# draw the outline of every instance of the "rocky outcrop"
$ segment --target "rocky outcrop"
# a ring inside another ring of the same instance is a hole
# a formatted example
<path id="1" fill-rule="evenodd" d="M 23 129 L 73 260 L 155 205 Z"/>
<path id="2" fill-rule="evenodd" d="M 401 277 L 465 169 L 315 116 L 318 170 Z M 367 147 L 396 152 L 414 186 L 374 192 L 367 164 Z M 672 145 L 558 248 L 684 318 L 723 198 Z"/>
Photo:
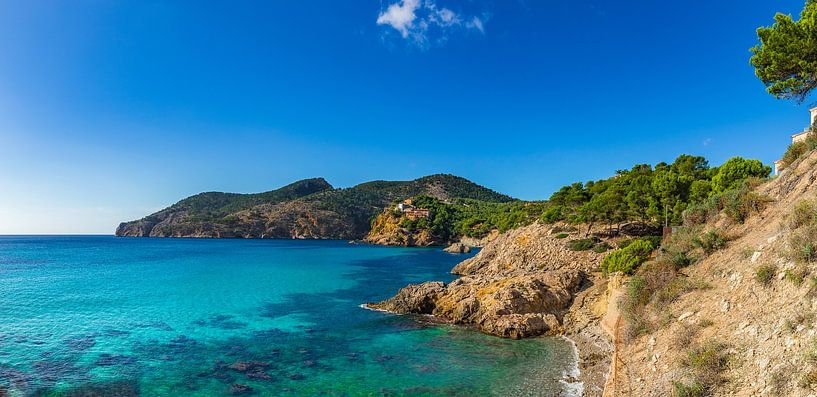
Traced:
<path id="1" fill-rule="evenodd" d="M 364 240 L 369 243 L 379 245 L 394 246 L 417 247 L 426 247 L 443 245 L 448 242 L 443 239 L 435 236 L 427 229 L 419 229 L 411 230 L 403 225 L 406 218 L 402 212 L 387 208 L 378 215 L 372 223 L 371 229 L 367 234 Z"/>
<path id="2" fill-rule="evenodd" d="M 501 233 L 500 234 L 499 230 L 494 229 L 484 236 L 479 238 L 467 236 L 461 236 L 459 242 L 470 247 L 485 247 L 489 243 L 499 237 Z"/>
<path id="3" fill-rule="evenodd" d="M 454 243 L 444 249 L 444 251 L 450 253 L 459 254 L 470 253 L 472 249 L 468 246 L 464 244 L 460 243 Z"/>
<path id="4" fill-rule="evenodd" d="M 528 226 L 509 231 L 496 238 L 484 248 L 475 256 L 460 263 L 452 269 L 452 274 L 463 275 L 498 276 L 509 274 L 526 274 L 556 270 L 573 269 L 589 272 L 596 271 L 600 260 L 606 255 L 587 251 L 572 251 L 566 248 L 567 239 L 559 239 L 551 233 L 551 227 L 539 224 Z"/>
<path id="5" fill-rule="evenodd" d="M 428 314 L 453 324 L 473 324 L 486 333 L 498 336 L 518 339 L 559 331 L 559 321 L 565 308 L 570 302 L 572 295 L 580 285 L 584 274 L 573 270 L 562 271 L 495 279 L 461 278 L 447 285 L 437 282 L 430 282 L 418 285 L 411 285 L 399 291 L 395 297 L 383 302 L 369 305 L 373 308 L 404 314 Z"/>
<path id="6" fill-rule="evenodd" d="M 573 252 L 567 249 L 564 241 L 551 236 L 549 227 L 537 223 L 503 234 L 487 245 L 480 253 L 456 266 L 453 272 L 463 276 L 446 285 L 436 282 L 408 286 L 401 290 L 392 298 L 382 302 L 368 304 L 372 308 L 404 314 L 427 314 L 453 324 L 474 325 L 485 333 L 508 338 L 520 338 L 562 332 L 561 321 L 572 301 L 573 296 L 584 284 L 588 271 L 596 267 L 601 254 L 589 252 Z"/>

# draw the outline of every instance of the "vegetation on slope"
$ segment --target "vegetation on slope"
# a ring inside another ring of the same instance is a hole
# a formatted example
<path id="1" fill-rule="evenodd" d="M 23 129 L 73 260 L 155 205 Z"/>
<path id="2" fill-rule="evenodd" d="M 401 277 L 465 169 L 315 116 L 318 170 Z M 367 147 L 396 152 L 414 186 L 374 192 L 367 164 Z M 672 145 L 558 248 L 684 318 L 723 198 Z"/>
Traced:
<path id="1" fill-rule="evenodd" d="M 256 194 L 243 194 L 210 192 L 192 196 L 156 213 L 134 222 L 124 223 L 117 229 L 117 235 L 138 235 L 220 237 L 335 238 L 360 238 L 368 232 L 372 218 L 384 208 L 399 200 L 418 195 L 428 195 L 443 200 L 462 198 L 488 203 L 504 203 L 514 201 L 511 197 L 496 192 L 459 177 L 439 174 L 405 182 L 376 181 L 364 183 L 351 188 L 335 189 L 321 178 L 301 181 L 273 191 Z"/>
<path id="2" fill-rule="evenodd" d="M 411 198 L 414 206 L 429 210 L 429 216 L 425 218 L 410 219 L 393 207 L 386 210 L 376 219 L 372 221 L 372 227 L 368 239 L 373 241 L 385 233 L 395 233 L 395 223 L 400 233 L 412 235 L 426 233 L 434 244 L 444 244 L 457 240 L 463 236 L 481 238 L 495 230 L 501 232 L 530 224 L 538 219 L 544 208 L 544 202 L 526 202 L 522 201 L 500 202 L 492 202 L 461 198 L 446 201 L 424 195 Z"/>
<path id="3" fill-rule="evenodd" d="M 749 177 L 766 178 L 772 170 L 757 160 L 749 160 L 738 157 L 731 158 L 720 167 L 710 167 L 706 159 L 699 156 L 681 155 L 672 164 L 660 163 L 654 166 L 639 164 L 628 170 L 621 170 L 612 178 L 565 186 L 551 196 L 549 206 L 541 218 L 546 222 L 566 221 L 572 223 L 585 223 L 589 225 L 600 222 L 611 225 L 627 221 L 637 220 L 646 222 L 663 223 L 665 216 L 671 224 L 680 224 L 683 220 L 683 213 L 689 206 L 723 194 L 738 187 Z"/>
<path id="4" fill-rule="evenodd" d="M 725 208 L 737 218 L 742 218 L 765 205 L 759 197 L 754 197 L 745 185 L 748 178 L 766 178 L 772 170 L 759 161 L 734 157 L 719 167 L 710 167 L 705 158 L 699 156 L 681 155 L 672 164 L 660 163 L 654 167 L 643 164 L 634 166 L 631 170 L 618 171 L 615 176 L 607 179 L 564 186 L 545 202 L 490 202 L 460 199 L 446 201 L 428 197 L 414 197 L 414 205 L 430 210 L 430 218 L 411 220 L 396 213 L 382 215 L 394 218 L 407 233 L 427 232 L 440 244 L 463 236 L 481 238 L 493 230 L 501 232 L 532 223 L 538 219 L 546 223 L 564 222 L 588 225 L 588 230 L 595 224 L 602 223 L 610 225 L 633 221 L 657 224 L 663 223 L 665 215 L 670 223 L 678 225 L 684 221 L 684 213 L 689 207 L 701 211 L 720 211 Z M 577 249 L 592 249 L 602 252 L 609 249 L 589 241 L 577 240 L 571 242 Z M 370 236 L 379 234 L 382 230 L 372 230 Z M 736 203 L 747 203 L 747 208 L 739 207 Z M 385 225 L 389 222 L 373 222 L 373 225 Z M 706 216 L 699 213 L 694 213 L 699 218 Z M 585 248 L 578 246 L 587 243 Z"/>

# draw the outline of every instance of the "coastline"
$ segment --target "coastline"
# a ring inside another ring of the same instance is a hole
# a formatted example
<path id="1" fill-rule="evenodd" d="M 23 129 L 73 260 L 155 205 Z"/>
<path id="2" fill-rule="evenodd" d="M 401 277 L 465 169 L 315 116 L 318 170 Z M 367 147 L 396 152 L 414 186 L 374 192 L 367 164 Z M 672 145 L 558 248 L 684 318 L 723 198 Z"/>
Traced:
<path id="1" fill-rule="evenodd" d="M 612 361 L 612 355 L 615 347 L 609 333 L 604 329 L 603 320 L 612 305 L 616 302 L 610 299 L 613 293 L 611 288 L 615 288 L 615 283 L 610 283 L 601 275 L 590 276 L 589 285 L 574 296 L 573 301 L 563 319 L 564 329 L 564 337 L 572 341 L 576 348 L 578 358 L 579 374 L 578 379 L 583 385 L 583 396 L 594 397 L 603 396 Z"/>
<path id="2" fill-rule="evenodd" d="M 569 373 L 567 372 L 563 373 L 563 379 L 559 382 L 564 386 L 564 391 L 568 396 L 577 397 L 583 396 L 584 392 L 584 381 L 581 380 L 582 373 L 580 366 L 579 350 L 576 342 L 566 336 L 561 336 L 561 338 L 569 343 L 572 347 L 574 366 Z"/>

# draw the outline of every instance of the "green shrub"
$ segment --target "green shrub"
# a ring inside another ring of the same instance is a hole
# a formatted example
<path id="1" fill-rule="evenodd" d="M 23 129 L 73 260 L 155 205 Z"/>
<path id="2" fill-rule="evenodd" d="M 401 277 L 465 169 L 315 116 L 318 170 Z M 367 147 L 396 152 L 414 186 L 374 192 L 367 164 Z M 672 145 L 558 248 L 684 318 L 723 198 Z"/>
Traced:
<path id="1" fill-rule="evenodd" d="M 651 296 L 652 292 L 649 287 L 645 278 L 641 276 L 635 276 L 627 282 L 624 298 L 620 301 L 620 306 L 625 323 L 624 335 L 626 339 L 630 340 L 638 336 L 650 332 L 651 326 L 647 318 L 645 307 Z"/>
<path id="2" fill-rule="evenodd" d="M 790 233 L 789 238 L 789 257 L 799 263 L 808 263 L 817 261 L 817 225 L 812 225 L 807 227 L 802 227 Z"/>
<path id="3" fill-rule="evenodd" d="M 720 210 L 720 195 L 716 195 L 701 202 L 689 205 L 683 213 L 683 221 L 685 226 L 692 226 L 705 224 L 708 220 L 714 218 Z"/>
<path id="4" fill-rule="evenodd" d="M 679 252 L 683 252 L 687 253 L 693 250 L 697 247 L 695 241 L 701 233 L 703 229 L 699 226 L 695 226 L 691 227 L 682 227 L 671 234 L 668 238 L 664 240 L 661 246 L 661 251 L 663 254 L 672 255 Z"/>
<path id="5" fill-rule="evenodd" d="M 754 160 L 744 159 L 740 157 L 733 157 L 728 160 L 718 168 L 717 172 L 712 178 L 712 191 L 716 193 L 720 193 L 737 188 L 748 178 L 753 177 L 766 178 L 771 172 L 771 167 L 763 165 L 759 160 Z"/>
<path id="6" fill-rule="evenodd" d="M 676 269 L 680 269 L 688 266 L 694 263 L 695 261 L 688 253 L 684 252 L 677 252 L 670 257 L 670 262 Z"/>
<path id="7" fill-rule="evenodd" d="M 617 247 L 620 249 L 626 248 L 628 246 L 638 239 L 632 238 L 634 239 L 628 239 L 622 240 L 617 243 Z"/>
<path id="8" fill-rule="evenodd" d="M 668 264 L 659 262 L 648 262 L 639 269 L 637 274 L 630 279 L 626 286 L 625 294 L 620 302 L 620 307 L 625 324 L 624 331 L 625 340 L 630 340 L 636 337 L 652 331 L 654 327 L 668 324 L 675 317 L 666 309 L 671 302 L 684 293 L 697 289 L 711 288 L 708 284 L 691 280 L 686 277 L 681 277 L 674 267 Z M 650 319 L 649 308 L 655 308 L 665 313 L 660 314 L 658 321 L 654 324 Z"/>
<path id="9" fill-rule="evenodd" d="M 799 286 L 804 282 L 805 278 L 808 274 L 808 270 L 804 267 L 800 266 L 800 267 L 793 269 L 786 270 L 784 274 L 786 280 L 794 284 Z"/>
<path id="10" fill-rule="evenodd" d="M 817 224 L 817 202 L 810 200 L 804 200 L 796 204 L 792 212 L 789 216 L 788 222 L 789 226 L 792 230 L 805 226 Z"/>
<path id="11" fill-rule="evenodd" d="M 776 271 L 776 267 L 772 264 L 763 264 L 756 269 L 755 274 L 755 280 L 760 284 L 764 286 L 769 286 L 774 278 Z"/>
<path id="12" fill-rule="evenodd" d="M 725 247 L 726 241 L 717 230 L 709 230 L 700 236 L 694 239 L 693 242 L 696 246 L 702 248 L 706 254 L 710 254 Z"/>
<path id="13" fill-rule="evenodd" d="M 729 357 L 727 353 L 728 345 L 714 340 L 709 340 L 701 345 L 694 347 L 688 351 L 686 356 L 680 363 L 691 371 L 691 375 L 694 380 L 693 384 L 700 385 L 705 394 L 704 395 L 710 394 L 715 388 L 723 382 L 723 378 L 722 373 L 727 369 L 729 362 Z"/>
<path id="14" fill-rule="evenodd" d="M 661 246 L 663 240 L 663 236 L 646 236 L 639 239 L 643 240 L 646 240 L 650 242 L 654 248 L 657 248 Z"/>
<path id="15" fill-rule="evenodd" d="M 817 148 L 817 135 L 813 131 L 814 127 L 812 127 L 812 132 L 808 134 L 805 140 L 803 141 L 793 143 L 788 147 L 786 152 L 781 160 L 781 170 L 789 167 L 793 163 L 807 153 Z"/>
<path id="16" fill-rule="evenodd" d="M 563 239 L 569 237 L 569 234 L 565 233 L 560 233 L 555 236 L 555 238 L 559 239 Z"/>
<path id="17" fill-rule="evenodd" d="M 706 388 L 701 383 L 695 382 L 688 384 L 683 383 L 678 381 L 673 381 L 673 397 L 702 397 L 706 395 Z"/>
<path id="18" fill-rule="evenodd" d="M 560 221 L 565 220 L 565 213 L 567 210 L 564 206 L 556 205 L 549 208 L 541 215 L 540 219 L 545 223 L 554 223 Z"/>
<path id="19" fill-rule="evenodd" d="M 648 259 L 650 255 L 655 248 L 649 240 L 637 240 L 623 249 L 619 249 L 609 254 L 601 263 L 601 270 L 605 273 L 611 273 L 620 271 L 626 274 L 631 274 L 639 266 Z"/>
<path id="20" fill-rule="evenodd" d="M 645 240 L 650 242 L 653 246 L 653 247 L 657 248 L 661 245 L 663 237 L 661 236 L 643 236 L 645 237 L 627 239 L 620 241 L 617 245 L 619 249 L 625 248 L 635 242 L 641 240 Z"/>
<path id="21" fill-rule="evenodd" d="M 594 238 L 580 239 L 572 240 L 567 243 L 568 248 L 573 251 L 585 251 L 593 249 L 596 244 L 600 242 L 599 238 L 593 237 Z"/>
<path id="22" fill-rule="evenodd" d="M 805 143 L 801 141 L 790 144 L 787 149 L 781 160 L 780 170 L 787 168 L 798 159 L 804 155 L 807 151 L 807 147 Z"/>
<path id="23" fill-rule="evenodd" d="M 595 244 L 592 249 L 593 252 L 598 253 L 602 253 L 607 251 L 611 249 L 612 248 L 608 243 L 604 242 L 600 242 L 600 243 Z"/>
<path id="24" fill-rule="evenodd" d="M 815 340 L 812 340 L 810 346 L 802 354 L 805 361 L 810 364 L 817 364 L 817 344 Z"/>
<path id="25" fill-rule="evenodd" d="M 763 211 L 769 203 L 773 201 L 770 197 L 753 191 L 749 180 L 745 182 L 741 186 L 727 191 L 722 194 L 720 199 L 723 212 L 731 219 L 736 222 L 743 223 L 750 216 L 755 213 L 759 213 Z M 757 183 L 757 181 L 750 182 Z"/>

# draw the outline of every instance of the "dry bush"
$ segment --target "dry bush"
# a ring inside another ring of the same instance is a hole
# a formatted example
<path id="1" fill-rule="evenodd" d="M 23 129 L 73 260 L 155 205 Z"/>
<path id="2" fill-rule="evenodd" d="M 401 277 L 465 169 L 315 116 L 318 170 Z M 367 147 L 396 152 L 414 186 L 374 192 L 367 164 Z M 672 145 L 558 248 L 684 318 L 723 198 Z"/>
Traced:
<path id="1" fill-rule="evenodd" d="M 755 278 L 758 283 L 764 286 L 769 286 L 773 280 L 776 274 L 777 270 L 776 266 L 774 264 L 766 263 L 758 267 L 755 272 Z"/>
<path id="2" fill-rule="evenodd" d="M 682 362 L 684 366 L 689 368 L 693 371 L 694 377 L 704 385 L 715 386 L 722 383 L 722 372 L 727 369 L 728 361 L 729 358 L 726 352 L 728 346 L 724 343 L 714 340 L 709 340 L 700 345 L 688 351 L 687 355 Z"/>
<path id="3" fill-rule="evenodd" d="M 813 200 L 804 200 L 797 203 L 788 218 L 788 225 L 790 229 L 794 230 L 804 226 L 807 226 L 817 224 L 817 203 Z"/>
<path id="4" fill-rule="evenodd" d="M 809 263 L 817 261 L 817 225 L 809 225 L 798 229 L 789 233 L 789 248 L 788 255 L 790 259 L 800 263 Z"/>

